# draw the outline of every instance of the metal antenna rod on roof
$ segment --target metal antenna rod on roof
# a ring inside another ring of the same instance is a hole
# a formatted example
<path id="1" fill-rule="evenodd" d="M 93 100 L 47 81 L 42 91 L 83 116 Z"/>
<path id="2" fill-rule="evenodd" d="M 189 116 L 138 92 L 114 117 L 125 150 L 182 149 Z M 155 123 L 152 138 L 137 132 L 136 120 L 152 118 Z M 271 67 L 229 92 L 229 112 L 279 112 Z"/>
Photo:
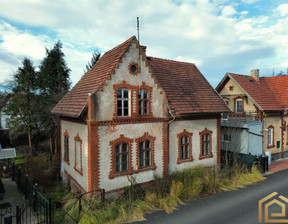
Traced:
<path id="1" fill-rule="evenodd" d="M 139 17 L 137 17 L 137 33 L 138 37 L 139 49 L 138 48 L 139 52 L 139 73 L 141 73 L 141 66 L 140 51 L 140 47 L 141 49 L 140 42 L 139 27 Z"/>

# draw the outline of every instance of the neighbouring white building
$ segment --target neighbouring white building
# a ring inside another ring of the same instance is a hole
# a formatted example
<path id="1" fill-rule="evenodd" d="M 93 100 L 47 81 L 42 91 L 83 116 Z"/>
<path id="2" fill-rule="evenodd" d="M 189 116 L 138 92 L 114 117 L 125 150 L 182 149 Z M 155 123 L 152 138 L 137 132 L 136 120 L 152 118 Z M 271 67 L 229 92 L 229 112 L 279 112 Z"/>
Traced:
<path id="1" fill-rule="evenodd" d="M 194 64 L 150 57 L 146 57 L 146 47 L 140 46 L 136 37 L 132 37 L 120 45 L 105 53 L 100 59 L 63 98 L 53 109 L 51 113 L 60 117 L 60 131 L 62 174 L 83 191 L 90 191 L 100 189 L 104 189 L 108 192 L 116 191 L 130 184 L 127 175 L 133 175 L 138 183 L 146 183 L 175 171 L 193 167 L 198 165 L 205 166 L 217 166 L 220 162 L 220 127 L 221 113 L 230 111 L 228 107 L 207 81 Z"/>

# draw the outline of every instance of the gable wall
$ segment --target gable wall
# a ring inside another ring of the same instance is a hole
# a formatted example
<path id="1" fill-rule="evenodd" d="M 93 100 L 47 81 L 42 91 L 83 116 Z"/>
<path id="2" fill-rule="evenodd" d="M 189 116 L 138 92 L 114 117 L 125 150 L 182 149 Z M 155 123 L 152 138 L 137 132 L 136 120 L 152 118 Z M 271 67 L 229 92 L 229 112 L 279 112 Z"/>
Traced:
<path id="1" fill-rule="evenodd" d="M 244 91 L 231 79 L 229 79 L 229 80 L 220 92 L 219 94 L 223 97 L 229 99 L 229 106 L 232 110 L 234 113 L 234 98 L 238 97 L 240 95 L 245 95 Z M 245 98 L 244 101 L 244 111 L 249 113 L 249 112 L 253 113 L 256 111 L 256 107 L 252 104 L 254 104 L 252 100 L 247 96 L 248 97 L 248 101 L 247 102 Z M 229 89 L 231 85 L 234 87 L 232 91 Z"/>
<path id="2" fill-rule="evenodd" d="M 143 81 L 148 86 L 153 88 L 152 91 L 152 112 L 154 117 L 160 118 L 167 117 L 167 111 L 163 108 L 168 108 L 163 106 L 165 103 L 165 98 L 164 94 L 161 94 L 160 91 L 146 66 L 145 61 L 141 60 L 141 72 L 136 75 L 129 74 L 128 68 L 130 63 L 134 62 L 139 64 L 139 52 L 137 47 L 136 49 L 136 44 L 132 44 L 130 47 L 128 52 L 126 53 L 121 62 L 118 69 L 116 69 L 115 74 L 112 74 L 111 80 L 107 80 L 103 88 L 103 91 L 97 91 L 97 103 L 96 112 L 97 120 L 113 120 L 113 115 L 116 110 L 116 104 L 114 98 L 114 92 L 113 85 L 121 84 L 124 81 L 129 85 L 137 87 L 142 85 Z M 136 100 L 137 94 L 136 89 L 134 93 L 134 97 L 131 101 L 132 111 L 136 112 Z"/>

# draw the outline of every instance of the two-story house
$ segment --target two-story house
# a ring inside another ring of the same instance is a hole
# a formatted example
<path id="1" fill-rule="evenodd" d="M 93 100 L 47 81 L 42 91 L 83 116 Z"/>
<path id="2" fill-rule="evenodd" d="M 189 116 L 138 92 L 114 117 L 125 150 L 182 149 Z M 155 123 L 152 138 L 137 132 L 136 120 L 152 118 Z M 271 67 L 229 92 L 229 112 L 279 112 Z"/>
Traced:
<path id="1" fill-rule="evenodd" d="M 63 98 L 52 110 L 52 114 L 60 116 L 61 159 L 63 175 L 84 192 L 99 189 L 104 189 L 109 192 L 117 190 L 129 185 L 128 175 L 133 175 L 138 183 L 146 183 L 175 171 L 193 167 L 198 165 L 207 166 L 217 166 L 220 162 L 220 125 L 221 113 L 230 111 L 225 103 L 207 81 L 194 64 L 156 58 L 146 56 L 146 47 L 140 46 L 135 36 L 104 54 L 100 59 Z"/>
<path id="2" fill-rule="evenodd" d="M 288 131 L 287 127 L 288 123 L 288 115 L 287 111 L 288 101 L 288 76 L 262 77 L 259 78 L 259 70 L 252 70 L 250 76 L 231 73 L 226 74 L 216 88 L 216 89 L 233 111 L 230 117 L 249 119 L 253 119 L 262 121 L 262 129 L 263 141 L 262 141 L 264 152 L 272 152 L 272 159 L 278 159 L 279 157 L 288 156 Z"/>

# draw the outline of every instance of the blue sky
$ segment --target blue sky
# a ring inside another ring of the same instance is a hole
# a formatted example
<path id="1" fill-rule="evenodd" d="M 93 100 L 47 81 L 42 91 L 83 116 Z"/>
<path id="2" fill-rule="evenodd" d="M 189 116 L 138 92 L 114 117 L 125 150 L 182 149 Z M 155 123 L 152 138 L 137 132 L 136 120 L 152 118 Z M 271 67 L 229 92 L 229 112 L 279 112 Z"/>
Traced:
<path id="1" fill-rule="evenodd" d="M 231 72 L 249 75 L 251 69 L 260 69 L 260 76 L 271 76 L 274 68 L 275 75 L 282 70 L 286 75 L 288 64 L 288 3 L 284 0 L 240 0 L 236 1 L 224 0 L 141 0 L 77 0 L 73 1 L 65 0 L 0 0 L 0 82 L 10 79 L 19 66 L 24 57 L 29 57 L 37 68 L 45 55 L 45 47 L 49 49 L 59 40 L 63 43 L 63 48 L 68 66 L 71 70 L 71 80 L 74 85 L 81 77 L 86 64 L 90 59 L 93 51 L 97 50 L 103 53 L 136 34 L 136 17 L 140 15 L 140 40 L 142 44 L 147 46 L 147 55 L 157 57 L 195 63 L 214 88 L 218 84 L 226 72 Z"/>

